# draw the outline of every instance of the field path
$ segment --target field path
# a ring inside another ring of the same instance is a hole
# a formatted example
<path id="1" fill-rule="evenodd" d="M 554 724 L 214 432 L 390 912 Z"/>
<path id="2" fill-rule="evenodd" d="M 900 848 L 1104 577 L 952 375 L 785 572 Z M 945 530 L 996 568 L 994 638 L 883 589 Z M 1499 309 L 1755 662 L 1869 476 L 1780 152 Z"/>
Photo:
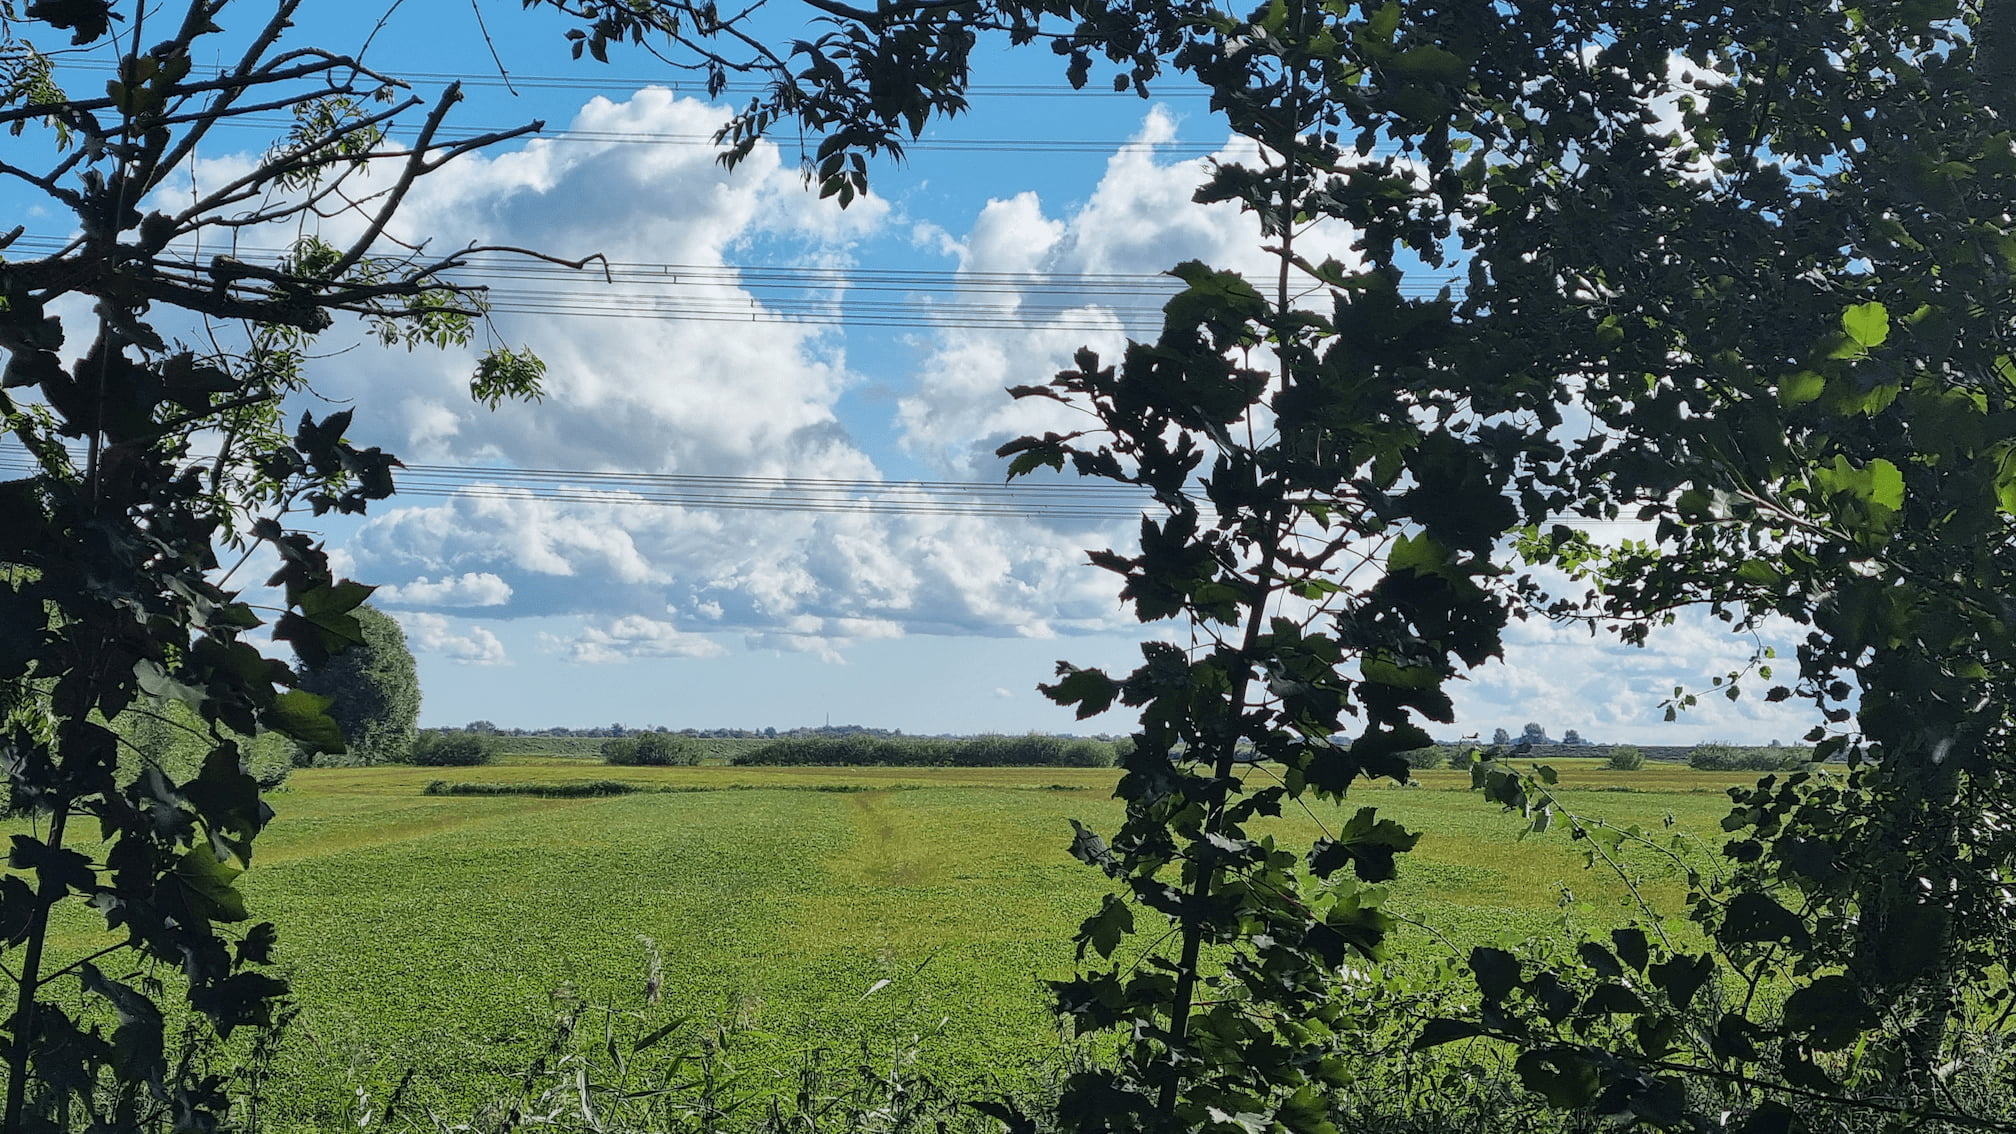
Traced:
<path id="1" fill-rule="evenodd" d="M 933 854 L 930 847 L 918 839 L 913 826 L 904 823 L 891 807 L 891 791 L 871 791 L 846 795 L 848 811 L 856 832 L 856 843 L 829 865 L 836 875 L 855 884 L 873 887 L 930 887 L 943 885 L 947 878 L 942 858 Z"/>

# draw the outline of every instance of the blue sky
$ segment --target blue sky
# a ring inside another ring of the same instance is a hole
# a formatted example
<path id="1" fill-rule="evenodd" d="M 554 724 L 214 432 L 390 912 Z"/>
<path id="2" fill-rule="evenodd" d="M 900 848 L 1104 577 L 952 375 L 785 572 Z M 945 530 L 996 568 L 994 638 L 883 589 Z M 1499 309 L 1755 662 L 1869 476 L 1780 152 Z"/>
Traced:
<path id="1" fill-rule="evenodd" d="M 849 722 L 919 732 L 1127 730 L 1119 713 L 1081 724 L 1033 691 L 1060 659 L 1126 668 L 1143 634 L 1177 635 L 1176 626 L 1140 627 L 1116 601 L 1112 577 L 1084 565 L 1084 549 L 1127 544 L 1130 522 L 648 506 L 603 480 L 575 476 L 568 500 L 540 499 L 470 469 L 509 468 L 686 476 L 1000 481 L 992 450 L 1005 438 L 1068 423 L 1057 408 L 1011 404 L 1002 387 L 1046 380 L 1082 344 L 1114 353 L 1128 330 L 1153 331 L 1125 311 L 1154 307 L 1155 274 L 1186 258 L 1258 271 L 1257 226 L 1234 209 L 1189 203 L 1210 158 L 1242 152 L 1178 77 L 1150 98 L 1067 91 L 1060 61 L 1041 47 L 985 56 L 978 92 L 970 115 L 935 125 L 907 163 L 874 168 L 872 197 L 843 212 L 803 188 L 795 145 L 765 146 L 730 176 L 695 139 L 724 119 L 686 76 L 633 49 L 604 64 L 570 59 L 560 21 L 490 2 L 483 15 L 520 94 L 503 90 L 469 5 L 407 3 L 394 8 L 367 59 L 385 73 L 480 78 L 450 122 L 488 129 L 543 117 L 550 136 L 461 161 L 427 178 L 392 233 L 442 249 L 474 242 L 521 245 L 572 258 L 599 252 L 633 267 L 617 284 L 545 274 L 506 280 L 488 336 L 535 350 L 549 364 L 547 400 L 488 411 L 465 396 L 472 351 L 350 350 L 315 364 L 316 392 L 358 409 L 352 437 L 493 489 L 390 500 L 368 519 L 324 528 L 337 560 L 404 623 L 421 668 L 424 724 L 777 726 Z M 1661 698 L 1742 665 L 1753 645 L 1689 620 L 1638 651 L 1537 621 L 1514 625 L 1507 656 L 1461 684 L 1454 735 L 1535 721 L 1602 741 L 1795 740 L 1807 725 L 1796 707 L 1715 701 L 1673 725 L 1662 724 Z M 354 51 L 380 11 L 313 3 L 295 41 Z M 215 177 L 266 141 L 250 129 L 222 132 L 194 176 Z M 9 188 L 0 201 L 40 233 L 27 201 Z M 970 143 L 1005 139 L 1044 144 L 1006 152 Z M 1312 238 L 1348 258 L 1349 232 Z M 842 314 L 795 323 L 780 312 Z"/>

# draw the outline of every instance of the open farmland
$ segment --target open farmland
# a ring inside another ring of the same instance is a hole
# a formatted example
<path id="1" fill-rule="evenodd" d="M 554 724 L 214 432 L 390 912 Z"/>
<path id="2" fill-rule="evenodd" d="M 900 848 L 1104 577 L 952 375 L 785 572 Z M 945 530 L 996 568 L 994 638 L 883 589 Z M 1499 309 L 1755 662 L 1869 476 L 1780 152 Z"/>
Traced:
<path id="1" fill-rule="evenodd" d="M 566 985 L 591 1002 L 637 1006 L 645 974 L 641 936 L 662 950 L 666 1008 L 741 1020 L 746 1064 L 790 1064 L 792 1053 L 817 1044 L 845 1050 L 863 1038 L 885 1048 L 921 1030 L 924 1065 L 968 1082 L 986 1071 L 1008 1075 L 1059 1048 L 1036 981 L 1070 971 L 1072 933 L 1105 888 L 1105 879 L 1068 857 L 1069 817 L 1109 831 L 1117 819 L 1112 769 L 612 768 L 582 759 L 521 757 L 491 767 L 330 769 L 301 772 L 272 800 L 280 816 L 261 839 L 256 868 L 239 881 L 256 916 L 277 922 L 284 960 L 294 971 L 301 1016 L 281 1057 L 276 1091 L 290 1125 L 340 1125 L 360 1086 L 381 1099 L 408 1068 L 418 1070 L 408 1096 L 456 1114 L 532 1060 L 550 1034 L 552 991 Z M 1448 939 L 1409 929 L 1397 946 L 1410 955 L 1559 931 L 1564 884 L 1601 924 L 1614 924 L 1622 888 L 1589 870 L 1563 832 L 1519 840 L 1520 823 L 1467 791 L 1468 773 L 1426 771 L 1415 789 L 1367 785 L 1352 798 L 1428 834 L 1405 863 L 1390 906 Z M 1665 766 L 1624 774 L 1562 761 L 1565 802 L 1619 821 L 1713 832 L 1727 805 L 1721 788 L 1750 778 Z M 614 778 L 656 791 L 602 799 L 423 796 L 430 780 L 526 784 Z M 1279 821 L 1281 837 L 1305 844 L 1339 809 Z M 1678 888 L 1669 876 L 1651 889 L 1677 906 Z"/>

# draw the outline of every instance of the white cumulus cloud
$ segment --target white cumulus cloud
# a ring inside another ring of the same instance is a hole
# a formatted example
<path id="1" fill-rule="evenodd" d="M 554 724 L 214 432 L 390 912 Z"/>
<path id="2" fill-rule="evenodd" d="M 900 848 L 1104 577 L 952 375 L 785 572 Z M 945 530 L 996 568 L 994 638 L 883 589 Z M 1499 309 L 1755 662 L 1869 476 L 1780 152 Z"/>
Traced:
<path id="1" fill-rule="evenodd" d="M 726 649 L 706 636 L 681 631 L 672 623 L 635 615 L 614 619 L 603 625 L 590 625 L 567 649 L 567 656 L 573 661 L 602 664 L 626 661 L 635 658 L 700 658 L 718 656 Z"/>
<path id="2" fill-rule="evenodd" d="M 487 572 L 470 572 L 457 576 L 445 576 L 438 581 L 422 577 L 405 584 L 382 585 L 374 592 L 373 599 L 379 604 L 425 607 L 482 607 L 503 605 L 509 601 L 513 589 L 500 576 Z"/>
<path id="3" fill-rule="evenodd" d="M 450 660 L 466 664 L 487 665 L 505 664 L 509 661 L 504 645 L 490 630 L 437 614 L 424 612 L 399 612 L 394 615 L 407 635 L 409 645 L 416 653 L 440 655 Z"/>

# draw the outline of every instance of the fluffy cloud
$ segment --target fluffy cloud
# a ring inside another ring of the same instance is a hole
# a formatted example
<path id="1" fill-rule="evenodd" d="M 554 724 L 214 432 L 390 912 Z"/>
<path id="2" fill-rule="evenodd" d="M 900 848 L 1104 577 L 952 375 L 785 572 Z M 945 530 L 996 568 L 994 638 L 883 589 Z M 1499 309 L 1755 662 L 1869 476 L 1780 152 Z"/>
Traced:
<path id="1" fill-rule="evenodd" d="M 343 544 L 359 576 L 418 579 L 392 589 L 391 600 L 424 607 L 505 595 L 509 618 L 571 615 L 579 629 L 557 651 L 575 660 L 695 656 L 719 646 L 666 623 L 739 633 L 748 646 L 837 657 L 851 643 L 916 633 L 1045 636 L 1119 625 L 1111 584 L 1083 567 L 1083 548 L 1126 540 L 1127 528 L 963 516 L 667 506 L 638 492 L 554 481 L 565 500 L 502 483 L 470 485 L 446 501 L 390 502 Z M 839 404 L 863 380 L 850 369 L 839 333 L 808 324 L 563 317 L 521 313 L 496 316 L 500 338 L 529 345 L 548 364 L 545 401 L 492 414 L 467 399 L 467 356 L 406 355 L 345 363 L 316 381 L 331 396 L 359 395 L 359 432 L 405 438 L 397 450 L 412 463 L 616 471 L 660 475 L 881 480 L 885 475 Z M 888 206 L 871 198 L 844 212 L 816 198 L 767 146 L 729 176 L 706 148 L 568 142 L 451 166 L 422 184 L 400 216 L 402 240 L 429 234 L 437 245 L 514 244 L 571 256 L 606 250 L 614 260 L 717 268 L 705 284 L 646 296 L 622 276 L 612 292 L 592 274 L 553 284 L 553 295 L 606 304 L 682 302 L 763 311 L 760 300 L 717 269 L 762 250 L 795 263 L 845 264 L 856 241 L 887 229 Z M 584 132 L 706 135 L 723 112 L 650 89 L 623 103 L 593 100 L 573 125 Z"/>
<path id="2" fill-rule="evenodd" d="M 615 619 L 603 625 L 589 625 L 581 637 L 566 645 L 566 656 L 572 661 L 596 664 L 620 662 L 636 658 L 702 658 L 725 654 L 725 648 L 706 636 L 681 631 L 672 623 L 634 615 Z"/>
<path id="3" fill-rule="evenodd" d="M 502 642 L 488 629 L 459 622 L 438 614 L 422 612 L 398 612 L 393 615 L 406 633 L 410 647 L 418 654 L 435 654 L 459 663 L 481 665 L 507 664 L 508 658 Z"/>
<path id="4" fill-rule="evenodd" d="M 1237 138 L 1209 157 L 1161 161 L 1156 147 L 1175 139 L 1176 121 L 1159 105 L 1148 113 L 1133 141 L 1110 159 L 1101 180 L 1084 202 L 1064 217 L 1051 217 L 1033 192 L 987 201 L 963 240 L 934 227 L 919 232 L 918 242 L 956 256 L 961 273 L 998 289 L 998 273 L 1150 276 L 1192 259 L 1259 280 L 1272 280 L 1278 265 L 1265 253 L 1257 219 L 1233 203 L 1198 205 L 1191 198 L 1216 164 L 1255 161 L 1253 144 Z M 1069 365 L 1076 350 L 1087 346 L 1115 360 L 1129 335 L 1151 339 L 1159 328 L 1161 304 L 1178 286 L 1172 278 L 1165 288 L 1125 300 L 1124 310 L 1102 289 L 1025 291 L 995 300 L 1021 315 L 1020 325 L 1004 329 L 947 331 L 928 339 L 917 383 L 898 407 L 904 445 L 953 476 L 999 475 L 994 449 L 1012 437 L 1082 426 L 1071 410 L 1037 398 L 1012 403 L 1003 393 L 1005 386 L 1042 383 Z M 1314 228 L 1298 238 L 1297 252 L 1317 262 L 1331 256 L 1346 264 L 1358 263 L 1343 225 Z"/>
<path id="5" fill-rule="evenodd" d="M 1760 642 L 1731 634 L 1727 626 L 1702 611 L 1689 611 L 1672 625 L 1654 632 L 1646 649 L 1629 646 L 1579 627 L 1537 620 L 1515 623 L 1507 630 L 1505 660 L 1489 663 L 1451 689 L 1462 725 L 1488 738 L 1492 728 L 1501 726 L 1516 734 L 1525 721 L 1539 721 L 1555 736 L 1572 727 L 1592 741 L 1685 744 L 1711 740 L 1758 741 L 1771 737 L 1795 742 L 1817 721 L 1810 706 L 1798 702 L 1766 703 L 1761 695 L 1770 682 L 1749 678 L 1746 695 L 1731 702 L 1712 684 L 1714 678 L 1746 670 Z M 1665 705 L 1678 685 L 1701 698 L 1672 722 L 1665 721 Z M 1780 640 L 1791 637 L 1790 626 L 1776 627 Z"/>
<path id="6" fill-rule="evenodd" d="M 424 577 L 405 584 L 380 586 L 374 593 L 374 600 L 380 604 L 426 607 L 481 607 L 502 605 L 509 601 L 512 591 L 511 586 L 496 574 L 471 572 L 458 576 L 445 576 L 437 582 Z"/>

